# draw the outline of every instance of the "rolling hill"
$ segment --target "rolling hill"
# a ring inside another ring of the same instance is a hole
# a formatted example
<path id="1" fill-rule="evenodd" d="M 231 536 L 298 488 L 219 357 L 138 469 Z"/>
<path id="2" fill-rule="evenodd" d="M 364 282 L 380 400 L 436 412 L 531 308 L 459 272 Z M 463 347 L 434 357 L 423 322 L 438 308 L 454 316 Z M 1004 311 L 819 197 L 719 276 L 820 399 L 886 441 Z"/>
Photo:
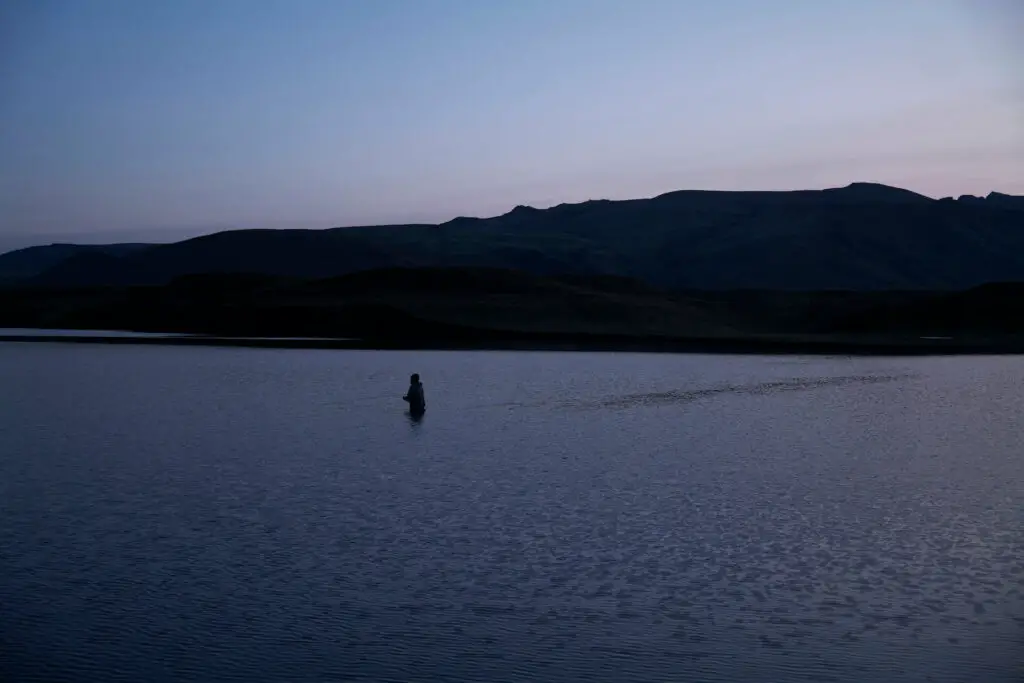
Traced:
<path id="1" fill-rule="evenodd" d="M 0 280 L 22 280 L 36 278 L 71 259 L 88 258 L 92 256 L 117 258 L 135 253 L 152 245 L 137 243 L 123 243 L 122 244 L 96 245 L 55 244 L 23 248 L 0 255 Z"/>

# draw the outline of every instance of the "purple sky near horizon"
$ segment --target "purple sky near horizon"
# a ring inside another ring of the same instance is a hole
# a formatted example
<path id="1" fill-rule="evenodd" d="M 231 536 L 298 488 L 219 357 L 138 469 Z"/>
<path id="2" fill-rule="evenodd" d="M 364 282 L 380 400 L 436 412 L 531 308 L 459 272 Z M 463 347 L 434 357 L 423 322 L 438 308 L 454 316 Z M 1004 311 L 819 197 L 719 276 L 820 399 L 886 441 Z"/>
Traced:
<path id="1" fill-rule="evenodd" d="M 1017 0 L 862 0 L 858 2 L 728 0 L 716 3 L 665 0 L 181 0 L 161 4 L 128 0 L 11 0 L 0 8 L 0 249 L 60 239 L 81 241 L 166 240 L 232 227 L 311 227 L 400 222 L 441 222 L 457 215 L 498 215 L 518 204 L 541 206 L 599 198 L 640 198 L 678 189 L 804 189 L 874 180 L 935 196 L 1024 191 L 1024 6 Z"/>

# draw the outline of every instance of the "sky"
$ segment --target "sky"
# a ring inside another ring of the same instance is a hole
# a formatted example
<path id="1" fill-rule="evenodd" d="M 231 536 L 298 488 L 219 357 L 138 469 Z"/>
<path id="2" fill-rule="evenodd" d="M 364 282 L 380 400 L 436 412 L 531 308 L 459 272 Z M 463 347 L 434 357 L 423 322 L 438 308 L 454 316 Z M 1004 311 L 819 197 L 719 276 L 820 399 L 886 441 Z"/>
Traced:
<path id="1" fill-rule="evenodd" d="M 521 203 L 540 207 L 589 199 L 646 197 L 678 189 L 798 189 L 840 186 L 856 181 L 886 182 L 933 196 L 1024 191 L 1024 6 L 1019 0 L 699 0 L 64 0 L 8 0 L 0 5 L 0 248 L 55 241 L 169 240 L 234 227 L 321 227 L 448 220 L 458 215 L 496 216 Z"/>

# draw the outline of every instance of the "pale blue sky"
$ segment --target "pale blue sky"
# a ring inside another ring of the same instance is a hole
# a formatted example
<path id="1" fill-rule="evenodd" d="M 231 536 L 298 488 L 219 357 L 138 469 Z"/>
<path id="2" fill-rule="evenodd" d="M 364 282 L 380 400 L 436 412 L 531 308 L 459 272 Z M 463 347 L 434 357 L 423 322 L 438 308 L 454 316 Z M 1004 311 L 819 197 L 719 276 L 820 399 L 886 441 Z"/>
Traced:
<path id="1" fill-rule="evenodd" d="M 1024 191 L 1024 8 L 1015 0 L 333 0 L 12 0 L 0 10 L 0 236 L 53 233 L 138 235 L 158 239 L 223 227 L 310 227 L 412 221 L 438 222 L 460 215 L 495 215 L 521 203 L 539 206 L 591 198 L 627 198 L 686 188 L 779 189 L 834 186 L 865 179 L 899 185 L 931 195 Z"/>

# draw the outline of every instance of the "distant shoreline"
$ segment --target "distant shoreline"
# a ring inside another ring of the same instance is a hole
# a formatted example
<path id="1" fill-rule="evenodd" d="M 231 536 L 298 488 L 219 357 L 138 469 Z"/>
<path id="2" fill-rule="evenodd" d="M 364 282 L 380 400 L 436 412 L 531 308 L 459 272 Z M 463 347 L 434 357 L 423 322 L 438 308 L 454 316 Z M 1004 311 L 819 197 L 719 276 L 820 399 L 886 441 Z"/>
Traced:
<path id="1" fill-rule="evenodd" d="M 0 335 L 0 343 L 62 343 L 85 344 L 199 346 L 253 348 L 345 350 L 414 351 L 519 351 L 598 352 L 755 355 L 925 356 L 992 355 L 1024 355 L 1024 340 L 959 341 L 951 339 L 860 340 L 817 338 L 741 338 L 695 339 L 542 335 L 494 337 L 475 339 L 418 339 L 407 341 L 392 339 L 294 338 L 285 337 L 263 338 L 195 335 L 109 336 L 100 335 L 46 334 L 42 330 L 40 334 Z"/>

